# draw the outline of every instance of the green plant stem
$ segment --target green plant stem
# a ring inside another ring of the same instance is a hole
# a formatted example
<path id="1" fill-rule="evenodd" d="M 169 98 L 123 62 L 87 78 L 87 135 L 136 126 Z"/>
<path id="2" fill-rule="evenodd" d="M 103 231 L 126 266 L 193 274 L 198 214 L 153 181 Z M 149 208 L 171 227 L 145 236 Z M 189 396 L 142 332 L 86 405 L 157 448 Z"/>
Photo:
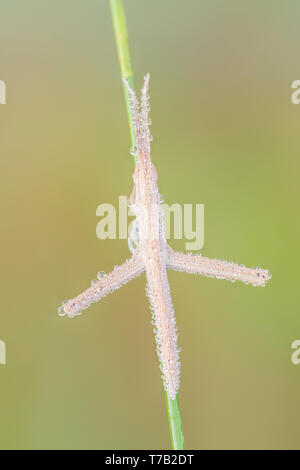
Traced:
<path id="1" fill-rule="evenodd" d="M 129 46 L 127 25 L 124 7 L 123 0 L 110 0 L 111 11 L 114 30 L 122 78 L 126 78 L 128 81 L 131 88 L 135 91 L 133 73 L 131 63 Z M 169 421 L 172 449 L 177 450 L 184 450 L 184 442 L 178 397 L 173 401 L 166 392 L 166 403 Z M 130 110 L 128 93 L 125 87 L 123 86 L 129 124 L 132 146 L 135 147 L 136 143 L 136 138 Z"/>
<path id="2" fill-rule="evenodd" d="M 121 0 L 110 0 L 111 11 L 116 43 L 120 66 L 121 72 L 121 77 L 127 79 L 129 84 L 133 91 L 135 91 L 135 87 L 131 62 L 129 46 L 127 24 L 123 1 Z M 123 91 L 124 93 L 126 106 L 132 147 L 136 147 L 136 138 L 130 109 L 128 92 L 123 83 Z"/>
<path id="3" fill-rule="evenodd" d="M 166 402 L 169 421 L 170 435 L 171 437 L 172 449 L 177 450 L 185 450 L 183 431 L 178 397 L 177 395 L 175 400 L 172 400 L 169 396 L 167 392 L 165 392 Z"/>

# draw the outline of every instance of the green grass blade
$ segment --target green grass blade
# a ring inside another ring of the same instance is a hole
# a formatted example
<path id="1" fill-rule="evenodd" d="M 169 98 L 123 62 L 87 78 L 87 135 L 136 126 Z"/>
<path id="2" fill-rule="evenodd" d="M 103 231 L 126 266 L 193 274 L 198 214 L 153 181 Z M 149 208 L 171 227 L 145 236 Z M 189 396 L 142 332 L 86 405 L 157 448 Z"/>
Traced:
<path id="1" fill-rule="evenodd" d="M 122 78 L 126 78 L 131 88 L 135 91 L 135 87 L 131 62 L 128 35 L 127 24 L 123 1 L 121 0 L 110 0 L 111 11 L 116 43 Z M 136 138 L 129 105 L 129 99 L 128 92 L 125 86 L 123 84 L 123 88 L 127 112 L 132 147 L 136 147 Z"/>
<path id="2" fill-rule="evenodd" d="M 170 431 L 172 445 L 172 449 L 177 450 L 185 450 L 184 442 L 184 438 L 183 434 L 181 417 L 178 396 L 175 400 L 171 400 L 167 392 L 165 392 L 166 402 L 168 414 Z"/>
<path id="3" fill-rule="evenodd" d="M 110 0 L 111 11 L 117 49 L 122 77 L 128 79 L 129 84 L 132 89 L 135 90 L 130 54 L 127 25 L 124 7 L 122 0 Z M 178 398 L 172 401 L 166 391 L 166 403 L 168 414 L 170 431 L 172 446 L 173 450 L 184 450 L 184 442 L 179 404 Z M 123 86 L 129 124 L 132 146 L 135 147 L 136 143 L 136 138 L 130 110 L 128 95 L 126 88 Z"/>

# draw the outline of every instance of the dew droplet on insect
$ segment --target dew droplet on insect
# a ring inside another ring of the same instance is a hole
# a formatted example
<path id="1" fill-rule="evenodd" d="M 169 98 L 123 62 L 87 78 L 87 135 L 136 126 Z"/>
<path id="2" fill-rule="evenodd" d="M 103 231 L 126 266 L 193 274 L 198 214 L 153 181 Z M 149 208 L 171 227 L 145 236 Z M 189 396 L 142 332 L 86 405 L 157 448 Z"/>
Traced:
<path id="1" fill-rule="evenodd" d="M 137 148 L 136 146 L 132 146 L 130 149 L 130 153 L 132 156 L 136 156 L 137 154 Z"/>
<path id="2" fill-rule="evenodd" d="M 106 274 L 105 271 L 99 271 L 97 274 L 97 279 L 99 280 Z"/>
<path id="3" fill-rule="evenodd" d="M 82 311 L 77 311 L 79 312 L 73 313 L 68 314 L 68 318 L 72 319 L 76 317 L 76 316 L 80 316 L 82 313 Z"/>
<path id="4" fill-rule="evenodd" d="M 58 315 L 62 317 L 66 315 L 65 310 L 64 312 L 64 307 L 60 306 L 57 311 Z"/>

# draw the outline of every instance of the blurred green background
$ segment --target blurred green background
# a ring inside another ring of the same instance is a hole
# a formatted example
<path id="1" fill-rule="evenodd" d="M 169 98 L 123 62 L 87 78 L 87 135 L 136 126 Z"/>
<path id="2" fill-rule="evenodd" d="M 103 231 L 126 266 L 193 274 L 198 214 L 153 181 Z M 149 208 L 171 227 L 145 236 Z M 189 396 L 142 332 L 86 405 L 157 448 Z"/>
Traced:
<path id="1" fill-rule="evenodd" d="M 1 294 L 0 337 L 7 345 L 7 365 L 0 366 L 0 448 L 75 448 L 152 449 L 169 448 L 169 431 L 144 279 L 140 277 L 88 310 L 83 316 L 72 321 L 56 316 L 60 302 L 81 292 L 100 269 L 107 271 L 130 255 L 126 240 L 100 240 L 96 238 L 96 207 L 102 202 L 117 204 L 119 195 L 131 195 L 133 162 L 129 152 L 130 142 L 108 0 L 2 0 L 0 24 L 0 78 L 7 84 L 7 104 L 0 106 L 1 134 Z M 171 272 L 169 277 L 179 329 L 182 369 L 180 399 L 186 444 L 189 449 L 236 448 L 299 448 L 299 403 L 300 367 L 291 363 L 291 342 L 300 338 L 298 288 L 299 274 L 299 135 L 300 107 L 291 103 L 291 82 L 300 78 L 298 52 L 300 2 L 211 0 L 191 1 L 127 0 L 126 5 L 135 78 L 139 89 L 145 72 L 151 72 L 152 157 L 158 171 L 160 190 L 166 203 L 205 203 L 205 243 L 201 254 L 269 269 L 274 277 L 265 289 Z M 185 241 L 175 240 L 171 245 L 183 251 Z"/>

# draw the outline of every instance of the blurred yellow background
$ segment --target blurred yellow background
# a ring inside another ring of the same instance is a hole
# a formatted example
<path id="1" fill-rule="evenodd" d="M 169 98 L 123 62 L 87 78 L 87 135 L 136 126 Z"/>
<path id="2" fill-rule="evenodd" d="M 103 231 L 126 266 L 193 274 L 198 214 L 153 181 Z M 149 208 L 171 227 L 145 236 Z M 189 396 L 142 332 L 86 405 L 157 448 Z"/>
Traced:
<path id="1" fill-rule="evenodd" d="M 62 300 L 78 294 L 101 269 L 107 271 L 130 255 L 126 240 L 100 240 L 96 238 L 96 207 L 103 202 L 117 204 L 119 195 L 131 195 L 133 162 L 129 152 L 130 142 L 108 1 L 52 0 L 2 1 L 0 23 L 0 77 L 7 85 L 7 105 L 0 105 L 1 135 L 1 292 L 0 337 L 7 345 L 7 365 L 0 366 L 0 448 L 68 448 L 157 449 L 170 447 L 167 418 L 145 286 L 145 277 L 138 278 L 72 321 L 58 317 L 56 311 Z M 180 400 L 186 445 L 188 449 L 237 448 L 299 448 L 299 404 L 300 366 L 291 364 L 291 343 L 300 337 L 299 306 L 299 136 L 300 106 L 291 104 L 291 82 L 299 78 L 298 48 L 300 2 L 216 0 L 189 1 L 127 0 L 126 5 L 136 86 L 141 87 L 145 71 L 151 73 L 151 112 L 153 136 L 152 157 L 158 171 L 160 190 L 166 203 L 205 203 L 205 243 L 201 254 L 269 269 L 274 277 L 264 289 L 172 272 L 169 277 L 179 329 L 182 369 Z M 183 251 L 185 241 L 171 241 L 171 245 Z"/>

